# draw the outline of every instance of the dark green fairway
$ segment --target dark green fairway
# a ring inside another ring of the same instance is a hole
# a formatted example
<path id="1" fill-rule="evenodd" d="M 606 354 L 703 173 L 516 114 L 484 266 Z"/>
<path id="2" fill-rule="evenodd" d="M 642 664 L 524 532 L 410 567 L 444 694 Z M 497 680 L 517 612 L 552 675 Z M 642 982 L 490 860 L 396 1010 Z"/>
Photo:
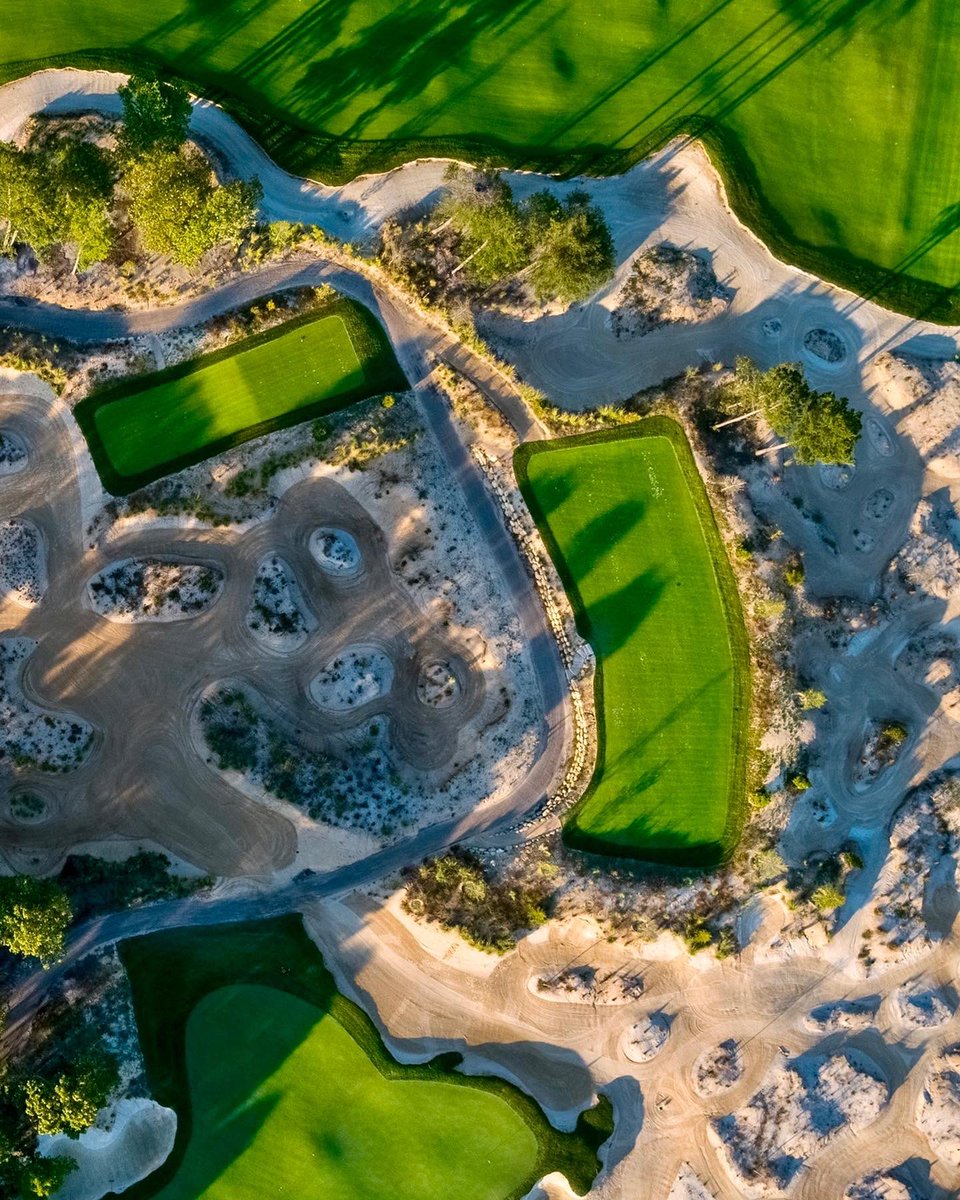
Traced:
<path id="1" fill-rule="evenodd" d="M 736 834 L 742 804 L 749 668 L 745 634 L 735 586 L 704 490 L 679 425 L 655 417 L 621 431 L 524 446 L 518 453 L 518 477 L 573 598 L 581 631 L 594 648 L 599 664 L 597 698 L 601 743 L 596 772 L 589 791 L 568 819 L 565 834 L 571 844 L 612 854 L 694 865 L 713 864 L 729 850 Z"/>
<path id="2" fill-rule="evenodd" d="M 230 347 L 143 378 L 127 381 L 91 396 L 75 410 L 103 479 L 112 492 L 123 492 L 262 433 L 338 409 L 372 394 L 408 386 L 379 324 L 359 305 L 340 299 L 323 315 L 294 320 Z"/>
<path id="3" fill-rule="evenodd" d="M 455 1070 L 460 1055 L 448 1054 L 420 1066 L 401 1066 L 390 1056 L 369 1017 L 341 995 L 297 915 L 253 923 L 177 930 L 122 942 L 121 956 L 129 974 L 151 1095 L 178 1112 L 177 1140 L 170 1158 L 156 1173 L 124 1194 L 127 1200 L 257 1200 L 293 1196 L 301 1200 L 428 1200 L 449 1195 L 468 1200 L 518 1200 L 541 1174 L 562 1170 L 579 1193 L 586 1193 L 600 1166 L 596 1152 L 613 1128 L 608 1100 L 581 1116 L 575 1134 L 557 1133 L 534 1102 L 503 1080 L 466 1077 Z"/>
<path id="4" fill-rule="evenodd" d="M 113 0 L 4 0 L 0 76 L 23 74 L 35 63 L 162 64 L 233 108 L 285 167 L 334 180 L 426 153 L 495 154 L 513 164 L 606 171 L 620 169 L 682 129 L 706 134 L 727 168 L 737 208 L 779 253 L 861 290 L 880 287 L 887 301 L 915 310 L 951 311 L 952 298 L 923 283 L 950 288 L 960 279 L 960 142 L 960 6 L 953 0 L 528 0 L 411 0 L 153 0 L 152 4 Z"/>

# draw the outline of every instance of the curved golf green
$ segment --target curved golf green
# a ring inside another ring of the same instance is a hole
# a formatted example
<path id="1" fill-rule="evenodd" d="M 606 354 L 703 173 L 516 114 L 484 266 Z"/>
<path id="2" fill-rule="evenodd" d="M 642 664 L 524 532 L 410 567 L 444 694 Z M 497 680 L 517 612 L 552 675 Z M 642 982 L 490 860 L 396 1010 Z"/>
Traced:
<path id="1" fill-rule="evenodd" d="M 726 176 L 736 208 L 778 254 L 910 313 L 957 320 L 960 248 L 955 131 L 960 121 L 960 7 L 952 0 L 627 0 L 612 5 L 593 0 L 420 0 L 398 5 L 392 0 L 102 0 L 4 0 L 0 78 L 13 78 L 41 65 L 157 66 L 183 77 L 201 93 L 224 102 L 286 168 L 336 181 L 428 153 L 497 158 L 512 165 L 604 173 L 623 169 L 680 131 L 705 136 Z"/>
<path id="2" fill-rule="evenodd" d="M 480 1089 L 460 1087 L 445 1080 L 386 1079 L 334 1016 L 274 988 L 238 984 L 207 996 L 192 1013 L 187 1027 L 187 1056 L 194 1116 L 191 1141 L 175 1178 L 159 1195 L 157 1200 L 223 1200 L 241 1196 L 262 1197 L 282 1192 L 327 1200 L 409 1200 L 456 1195 L 462 1200 L 504 1200 L 527 1177 L 538 1156 L 537 1139 L 519 1114 L 503 1099 Z"/>
<path id="3" fill-rule="evenodd" d="M 618 431 L 520 446 L 515 461 L 521 487 L 571 597 L 580 630 L 597 656 L 596 701 L 599 735 L 598 763 L 589 790 L 567 819 L 563 836 L 573 846 L 606 854 L 694 866 L 712 866 L 731 851 L 739 832 L 743 807 L 750 686 L 749 648 L 736 586 L 704 487 L 680 426 L 664 418 L 650 418 Z"/>
<path id="4" fill-rule="evenodd" d="M 341 995 L 296 915 L 272 920 L 206 928 L 176 930 L 123 942 L 120 952 L 129 975 L 150 1093 L 179 1114 L 174 1152 L 157 1172 L 125 1193 L 127 1200 L 257 1200 L 289 1194 L 307 1200 L 409 1200 L 456 1195 L 459 1200 L 519 1200 L 544 1173 L 561 1170 L 580 1194 L 587 1191 L 600 1167 L 597 1151 L 612 1130 L 612 1110 L 606 1099 L 580 1117 L 575 1133 L 555 1131 L 534 1101 L 500 1079 L 461 1075 L 455 1052 L 419 1065 L 400 1065 L 389 1053 L 368 1016 Z"/>

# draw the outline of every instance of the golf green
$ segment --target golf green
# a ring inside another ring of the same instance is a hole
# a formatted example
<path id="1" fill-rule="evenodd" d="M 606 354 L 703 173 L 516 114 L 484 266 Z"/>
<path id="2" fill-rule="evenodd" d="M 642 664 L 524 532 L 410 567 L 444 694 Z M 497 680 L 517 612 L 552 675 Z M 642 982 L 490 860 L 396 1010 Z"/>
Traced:
<path id="1" fill-rule="evenodd" d="M 409 1200 L 456 1195 L 459 1200 L 504 1200 L 527 1177 L 538 1156 L 537 1140 L 520 1115 L 498 1095 L 444 1081 L 386 1079 L 334 1016 L 274 988 L 240 984 L 210 994 L 194 1010 L 187 1027 L 187 1055 L 193 1117 L 192 1137 L 174 1180 L 158 1194 L 160 1200 L 230 1200 L 288 1194 L 311 1200 Z"/>
<path id="2" fill-rule="evenodd" d="M 324 315 L 294 320 L 213 354 L 97 392 L 80 404 L 75 412 L 87 437 L 104 481 L 112 491 L 125 491 L 247 439 L 285 425 L 337 410 L 356 400 L 393 388 L 405 388 L 406 382 L 382 330 L 364 308 L 341 299 Z"/>
<path id="3" fill-rule="evenodd" d="M 425 0 L 399 5 L 390 0 L 161 0 L 146 5 L 108 0 L 5 0 L 0 77 L 13 78 L 39 65 L 161 66 L 232 109 L 285 168 L 335 181 L 428 153 L 480 158 L 490 153 L 513 165 L 601 173 L 620 170 L 682 130 L 706 136 L 719 161 L 738 210 L 781 255 L 864 292 L 875 289 L 903 309 L 948 315 L 957 309 L 951 290 L 960 276 L 960 211 L 954 131 L 960 121 L 960 7 L 951 0 L 656 0 L 466 0 L 458 4 Z"/>
<path id="4" fill-rule="evenodd" d="M 154 1173 L 125 1193 L 127 1200 L 251 1200 L 290 1195 L 306 1200 L 416 1200 L 453 1195 L 464 1200 L 520 1200 L 542 1174 L 562 1171 L 579 1194 L 586 1194 L 601 1166 L 597 1152 L 613 1131 L 612 1107 L 605 1097 L 579 1117 L 574 1133 L 556 1131 L 533 1100 L 502 1079 L 462 1075 L 460 1054 L 448 1053 L 422 1064 L 401 1065 L 391 1056 L 368 1016 L 341 994 L 296 914 L 270 920 L 180 929 L 123 941 L 120 951 L 130 982 L 150 1095 L 178 1113 L 177 1137 L 170 1158 Z"/>
<path id="5" fill-rule="evenodd" d="M 581 633 L 592 644 L 598 663 L 596 698 L 600 743 L 596 772 L 587 793 L 568 818 L 564 835 L 572 845 L 609 854 L 690 865 L 711 865 L 728 853 L 738 832 L 743 796 L 749 689 L 749 652 L 736 587 L 704 488 L 681 428 L 665 418 L 650 418 L 620 431 L 521 446 L 516 459 L 518 478 L 574 604 Z"/>

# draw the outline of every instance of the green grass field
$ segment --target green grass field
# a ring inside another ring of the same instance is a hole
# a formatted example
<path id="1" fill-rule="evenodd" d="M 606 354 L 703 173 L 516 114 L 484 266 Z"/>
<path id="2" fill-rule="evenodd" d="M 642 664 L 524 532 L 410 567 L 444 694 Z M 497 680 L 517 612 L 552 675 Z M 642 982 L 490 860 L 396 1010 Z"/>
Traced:
<path id="1" fill-rule="evenodd" d="M 267 431 L 338 410 L 357 400 L 391 389 L 404 389 L 407 385 L 380 325 L 360 306 L 341 298 L 322 315 L 296 319 L 225 349 L 145 377 L 129 380 L 89 396 L 75 411 L 106 487 L 118 495 Z"/>
<path id="2" fill-rule="evenodd" d="M 740 827 L 749 700 L 749 653 L 736 586 L 704 489 L 680 426 L 663 418 L 650 418 L 624 430 L 520 447 L 516 460 L 518 479 L 571 596 L 581 633 L 592 644 L 598 660 L 597 706 L 600 740 L 597 768 L 589 790 L 567 820 L 565 838 L 580 848 L 629 857 L 696 866 L 713 864 L 732 848 Z"/>
<path id="3" fill-rule="evenodd" d="M 778 253 L 863 292 L 874 290 L 906 310 L 947 315 L 960 310 L 949 290 L 960 280 L 957 126 L 960 122 L 960 6 L 952 0 L 656 0 L 468 0 L 456 5 L 435 0 L 340 0 L 155 0 L 151 5 L 102 0 L 5 0 L 0 75 L 11 79 L 38 63 L 128 65 L 152 62 L 184 77 L 203 93 L 227 102 L 285 167 L 334 181 L 426 153 L 493 154 L 515 165 L 604 172 L 620 169 L 681 129 L 706 134 L 726 167 L 736 206 Z"/>
<path id="4" fill-rule="evenodd" d="M 130 978 L 151 1095 L 178 1111 L 178 1136 L 171 1156 L 157 1172 L 124 1194 L 127 1200 L 249 1200 L 290 1195 L 305 1200 L 411 1200 L 454 1195 L 463 1200 L 518 1200 L 542 1173 L 563 1170 L 580 1194 L 587 1191 L 600 1166 L 596 1151 L 612 1130 L 612 1111 L 607 1100 L 582 1116 L 573 1135 L 556 1132 L 533 1101 L 502 1080 L 465 1077 L 455 1070 L 460 1056 L 450 1053 L 421 1066 L 401 1066 L 390 1056 L 369 1017 L 341 995 L 296 915 L 268 921 L 163 933 L 121 943 L 121 954 Z"/>

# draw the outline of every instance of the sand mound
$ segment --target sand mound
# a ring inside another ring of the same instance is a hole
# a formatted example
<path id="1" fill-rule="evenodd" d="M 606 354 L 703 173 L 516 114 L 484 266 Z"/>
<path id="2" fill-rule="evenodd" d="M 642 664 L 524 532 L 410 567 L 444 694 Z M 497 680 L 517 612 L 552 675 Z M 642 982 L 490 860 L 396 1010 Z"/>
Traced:
<path id="1" fill-rule="evenodd" d="M 776 1191 L 787 1188 L 810 1159 L 842 1130 L 864 1128 L 878 1117 L 889 1096 L 886 1084 L 875 1076 L 857 1053 L 851 1050 L 830 1057 L 802 1056 L 776 1069 L 757 1093 L 740 1110 L 712 1122 L 712 1130 L 728 1160 L 731 1170 L 743 1185 Z"/>
<path id="2" fill-rule="evenodd" d="M 31 522 L 19 519 L 12 519 L 0 523 L 0 599 L 7 598 L 25 607 L 31 607 L 39 603 L 45 593 L 47 585 L 45 557 L 43 543 L 39 530 Z"/>
<path id="3" fill-rule="evenodd" d="M 960 1166 L 960 1046 L 955 1046 L 945 1052 L 930 1070 L 918 1103 L 917 1124 L 921 1131 L 926 1135 L 935 1151 L 954 1166 Z"/>
<path id="4" fill-rule="evenodd" d="M 347 648 L 330 661 L 310 683 L 310 696 L 319 707 L 339 711 L 348 711 L 362 706 L 388 693 L 392 685 L 394 668 L 388 656 L 375 647 L 358 645 Z"/>
<path id="5" fill-rule="evenodd" d="M 833 1032 L 841 1030 L 857 1031 L 869 1027 L 873 1022 L 879 1003 L 877 999 L 841 1000 L 834 1003 L 825 1004 L 813 1009 L 806 1018 L 806 1022 L 809 1027 L 820 1032 Z"/>
<path id="6" fill-rule="evenodd" d="M 170 560 L 129 558 L 110 565 L 91 579 L 87 586 L 89 602 L 95 612 L 106 619 L 120 623 L 134 623 L 148 621 L 164 622 L 181 620 L 196 616 L 210 608 L 219 597 L 223 584 L 223 573 L 212 566 L 182 563 Z"/>
<path id="7" fill-rule="evenodd" d="M 960 366 L 957 362 L 915 359 L 905 355 L 880 355 L 876 361 L 887 377 L 886 397 L 893 407 L 904 410 L 899 429 L 911 438 L 931 471 L 951 480 L 960 479 L 960 425 L 957 421 L 957 413 L 960 409 Z"/>
<path id="8" fill-rule="evenodd" d="M 417 680 L 417 697 L 420 702 L 431 708 L 445 708 L 455 703 L 461 691 L 460 683 L 448 662 L 432 661 L 422 667 Z"/>
<path id="9" fill-rule="evenodd" d="M 709 1190 L 686 1162 L 681 1167 L 667 1197 L 667 1200 L 716 1200 L 715 1193 Z"/>
<path id="10" fill-rule="evenodd" d="M 720 285 L 707 257 L 663 243 L 641 252 L 635 259 L 629 276 L 616 297 L 612 317 L 612 328 L 618 337 L 641 336 L 665 325 L 694 323 L 720 313 L 730 304 L 731 294 Z"/>
<path id="11" fill-rule="evenodd" d="M 286 562 L 276 555 L 269 555 L 259 564 L 254 580 L 250 604 L 246 619 L 247 627 L 257 640 L 271 648 L 282 651 L 293 651 L 305 642 L 313 622 L 309 619 L 300 588 L 292 571 Z"/>
<path id="12" fill-rule="evenodd" d="M 48 1157 L 61 1155 L 73 1159 L 77 1166 L 57 1193 L 57 1200 L 96 1200 L 111 1192 L 122 1192 L 157 1169 L 172 1151 L 177 1125 L 176 1113 L 148 1099 L 127 1099 L 119 1102 L 112 1128 L 105 1130 L 95 1126 L 74 1139 L 61 1135 L 40 1137 L 40 1152 Z"/>
<path id="13" fill-rule="evenodd" d="M 624 1036 L 622 1043 L 623 1053 L 629 1060 L 638 1063 L 647 1062 L 658 1054 L 667 1042 L 670 1032 L 668 1019 L 662 1013 L 653 1013 L 630 1028 Z"/>
<path id="14" fill-rule="evenodd" d="M 896 994 L 896 1008 L 901 1021 L 914 1028 L 935 1028 L 945 1023 L 953 1014 L 953 1010 L 947 1003 L 942 995 L 932 990 L 912 990 L 902 987 Z"/>
<path id="15" fill-rule="evenodd" d="M 889 1174 L 878 1172 L 874 1172 L 852 1184 L 844 1191 L 843 1200 L 920 1200 L 906 1184 Z"/>
<path id="16" fill-rule="evenodd" d="M 960 519 L 948 497 L 922 498 L 918 504 L 911 522 L 909 538 L 894 563 L 899 574 L 905 582 L 938 598 L 949 600 L 960 591 Z"/>
<path id="17" fill-rule="evenodd" d="M 321 568 L 333 574 L 348 577 L 357 573 L 361 565 L 361 555 L 355 539 L 345 531 L 331 528 L 319 528 L 311 534 L 309 541 L 309 550 Z"/>
<path id="18" fill-rule="evenodd" d="M 692 1075 L 695 1089 L 703 1096 L 710 1096 L 726 1090 L 735 1085 L 743 1075 L 743 1063 L 738 1043 L 733 1039 L 728 1039 L 719 1045 L 703 1052 L 694 1063 Z"/>

